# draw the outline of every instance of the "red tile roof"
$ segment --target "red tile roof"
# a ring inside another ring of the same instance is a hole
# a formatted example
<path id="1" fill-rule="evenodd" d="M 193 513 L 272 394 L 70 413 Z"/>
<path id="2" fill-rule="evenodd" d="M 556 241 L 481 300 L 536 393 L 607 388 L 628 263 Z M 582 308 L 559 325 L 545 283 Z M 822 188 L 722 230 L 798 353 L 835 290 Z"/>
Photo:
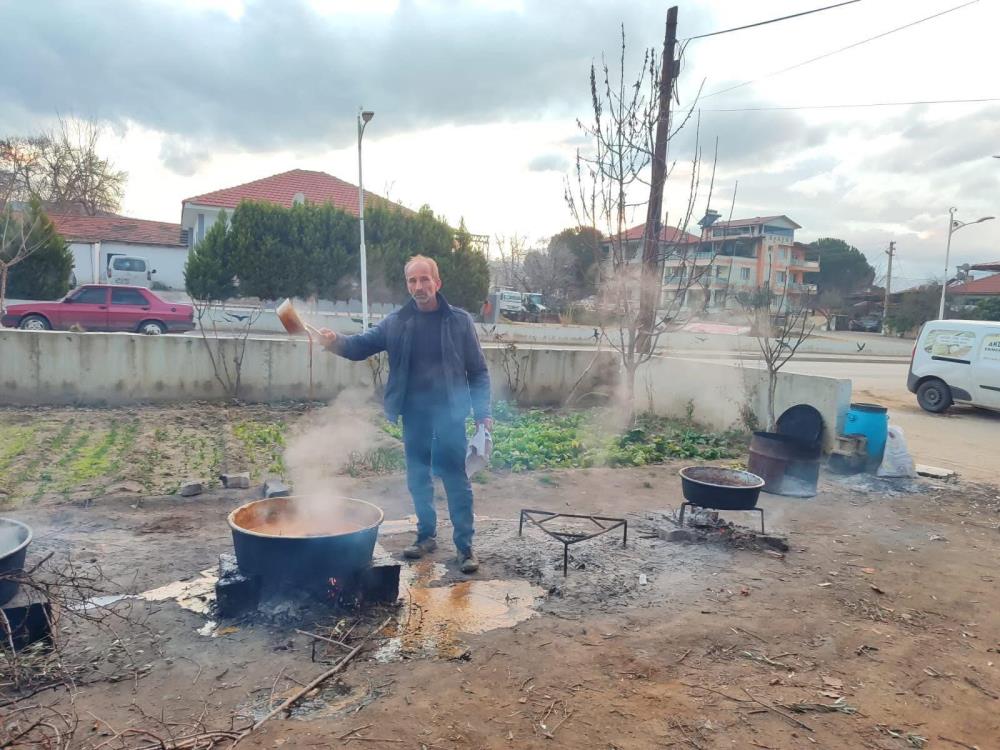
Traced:
<path id="1" fill-rule="evenodd" d="M 356 216 L 359 212 L 358 187 L 324 172 L 298 169 L 289 171 L 240 185 L 215 191 L 186 199 L 183 203 L 233 209 L 243 200 L 263 201 L 291 208 L 296 194 L 302 193 L 308 203 L 319 204 L 329 203 Z M 366 205 L 372 202 L 379 202 L 402 208 L 373 193 L 365 190 Z"/>
<path id="2" fill-rule="evenodd" d="M 983 295 L 987 296 L 992 295 L 1000 295 L 1000 273 L 985 277 L 961 284 L 949 286 L 947 291 L 951 295 L 961 295 L 976 296 Z"/>
<path id="3" fill-rule="evenodd" d="M 669 243 L 692 242 L 700 242 L 700 237 L 683 231 L 678 228 L 669 226 L 662 226 L 660 233 L 660 241 Z M 645 224 L 641 224 L 627 230 L 622 236 L 622 240 L 626 242 L 642 240 L 645 233 Z"/>
<path id="4" fill-rule="evenodd" d="M 115 242 L 176 247 L 188 246 L 182 239 L 182 229 L 180 224 L 137 219 L 119 216 L 81 216 L 62 214 L 51 214 L 50 217 L 58 233 L 69 242 Z"/>

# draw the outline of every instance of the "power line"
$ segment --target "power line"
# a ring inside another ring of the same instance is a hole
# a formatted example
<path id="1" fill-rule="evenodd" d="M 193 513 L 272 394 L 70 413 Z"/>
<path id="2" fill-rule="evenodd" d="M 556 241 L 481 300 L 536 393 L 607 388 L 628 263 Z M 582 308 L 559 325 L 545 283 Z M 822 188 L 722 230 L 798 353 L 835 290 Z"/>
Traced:
<path id="1" fill-rule="evenodd" d="M 791 106 L 769 106 L 755 107 L 703 109 L 704 112 L 749 112 L 770 111 L 815 110 L 903 106 L 951 104 L 982 103 L 996 102 L 1000 101 L 1000 97 L 989 98 L 934 100 L 911 101 L 905 102 L 884 102 Z"/>
<path id="2" fill-rule="evenodd" d="M 790 71 L 885 37 L 892 34 L 961 9 L 980 1 L 978 0 L 970 0 L 962 4 L 889 30 L 824 54 L 766 74 L 757 78 L 740 83 L 705 95 L 701 97 L 703 99 L 732 91 L 752 84 L 764 79 Z"/>
<path id="3" fill-rule="evenodd" d="M 860 0 L 845 0 L 847 1 L 831 5 L 764 21 L 754 23 L 686 38 L 682 41 L 689 41 L 733 32 L 761 26 L 816 13 L 860 2 Z"/>

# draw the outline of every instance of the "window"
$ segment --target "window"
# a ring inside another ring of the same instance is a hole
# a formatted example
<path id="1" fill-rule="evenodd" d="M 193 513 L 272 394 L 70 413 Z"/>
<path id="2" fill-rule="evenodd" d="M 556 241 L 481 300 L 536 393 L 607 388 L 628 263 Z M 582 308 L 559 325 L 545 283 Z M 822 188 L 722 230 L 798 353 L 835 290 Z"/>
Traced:
<path id="1" fill-rule="evenodd" d="M 146 272 L 146 266 L 145 261 L 135 258 L 122 257 L 118 256 L 113 259 L 112 264 L 112 269 L 117 271 L 130 272 Z"/>
<path id="2" fill-rule="evenodd" d="M 205 235 L 205 216 L 203 213 L 199 213 L 197 219 L 197 237 L 199 242 L 203 240 Z"/>
<path id="3" fill-rule="evenodd" d="M 783 271 L 779 271 L 776 275 L 778 284 L 783 285 L 785 284 L 787 277 L 787 273 Z"/>
<path id="4" fill-rule="evenodd" d="M 72 302 L 84 304 L 105 304 L 106 300 L 106 293 L 104 288 L 95 288 L 94 287 L 81 289 L 72 299 Z"/>
<path id="5" fill-rule="evenodd" d="M 723 268 L 720 266 L 715 266 L 715 276 L 718 278 L 722 276 L 723 274 Z"/>
<path id="6" fill-rule="evenodd" d="M 116 288 L 112 289 L 111 302 L 112 305 L 127 305 L 148 306 L 148 302 L 142 293 L 136 290 L 124 288 Z"/>
<path id="7" fill-rule="evenodd" d="M 740 279 L 743 281 L 748 281 L 750 278 L 750 268 L 746 267 L 740 268 Z"/>

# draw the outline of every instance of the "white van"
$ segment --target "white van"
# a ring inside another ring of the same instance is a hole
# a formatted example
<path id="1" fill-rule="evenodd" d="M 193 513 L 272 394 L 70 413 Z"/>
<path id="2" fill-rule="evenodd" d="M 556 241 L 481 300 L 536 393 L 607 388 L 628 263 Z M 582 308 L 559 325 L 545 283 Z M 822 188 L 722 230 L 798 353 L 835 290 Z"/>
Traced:
<path id="1" fill-rule="evenodd" d="M 156 271 L 150 268 L 149 262 L 146 258 L 121 254 L 108 254 L 106 267 L 107 283 L 117 285 L 150 287 L 152 276 Z"/>
<path id="2" fill-rule="evenodd" d="M 956 401 L 986 408 L 1000 410 L 1000 322 L 980 321 L 942 320 L 924 323 L 914 348 L 907 380 L 908 389 L 917 395 L 918 404 L 927 411 L 937 413 L 944 411 Z"/>

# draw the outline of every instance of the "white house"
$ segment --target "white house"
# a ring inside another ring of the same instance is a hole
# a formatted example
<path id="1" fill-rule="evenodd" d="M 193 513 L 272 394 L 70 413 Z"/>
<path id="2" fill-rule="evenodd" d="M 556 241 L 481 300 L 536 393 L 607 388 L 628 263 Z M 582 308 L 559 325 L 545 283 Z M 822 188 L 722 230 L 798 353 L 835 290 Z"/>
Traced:
<path id="1" fill-rule="evenodd" d="M 58 233 L 67 241 L 74 257 L 74 273 L 78 283 L 107 283 L 108 258 L 118 254 L 142 257 L 148 259 L 150 268 L 156 271 L 151 280 L 172 289 L 184 289 L 184 268 L 189 247 L 188 235 L 179 224 L 137 219 L 120 216 L 82 216 L 52 213 L 50 217 Z"/>

